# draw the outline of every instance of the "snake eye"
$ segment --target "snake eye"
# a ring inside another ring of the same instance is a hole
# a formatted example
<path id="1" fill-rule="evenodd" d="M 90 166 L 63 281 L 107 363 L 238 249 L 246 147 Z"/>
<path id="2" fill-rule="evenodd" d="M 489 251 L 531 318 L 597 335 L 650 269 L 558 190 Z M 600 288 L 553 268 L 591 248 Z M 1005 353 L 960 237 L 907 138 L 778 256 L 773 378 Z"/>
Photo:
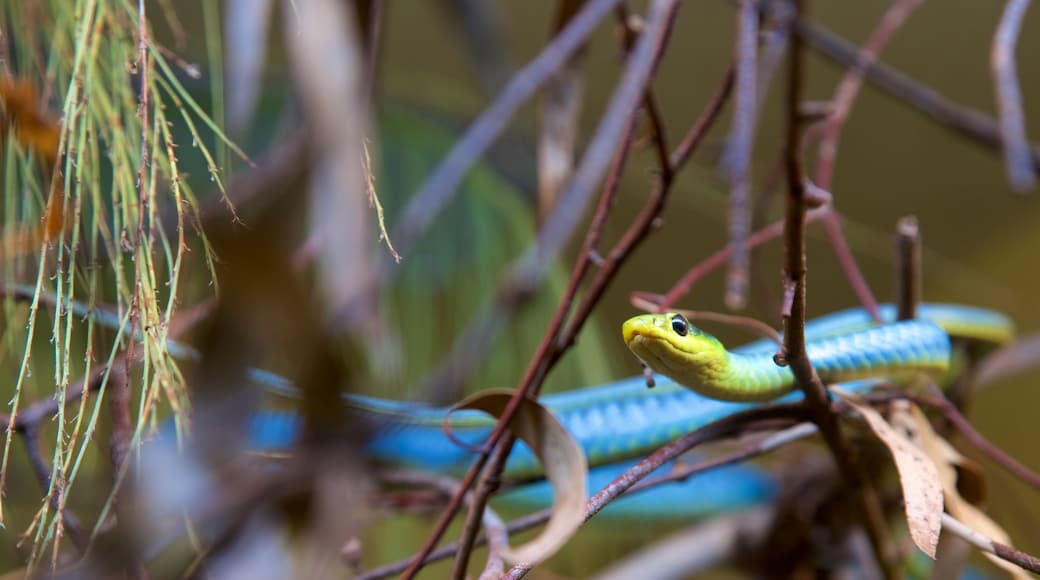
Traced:
<path id="1" fill-rule="evenodd" d="M 674 314 L 671 319 L 671 325 L 674 332 L 681 336 L 686 336 L 688 332 L 689 324 L 685 317 L 680 314 Z"/>

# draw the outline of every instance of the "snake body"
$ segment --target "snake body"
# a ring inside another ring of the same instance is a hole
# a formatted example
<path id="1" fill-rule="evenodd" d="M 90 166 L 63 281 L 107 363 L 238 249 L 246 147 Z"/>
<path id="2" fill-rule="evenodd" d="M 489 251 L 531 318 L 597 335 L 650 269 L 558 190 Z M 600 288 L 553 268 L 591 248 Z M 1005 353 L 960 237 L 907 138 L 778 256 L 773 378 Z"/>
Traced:
<path id="1" fill-rule="evenodd" d="M 801 392 L 791 392 L 790 370 L 778 366 L 771 360 L 777 346 L 770 341 L 760 341 L 727 351 L 716 338 L 697 330 L 697 341 L 705 348 L 706 368 L 722 370 L 713 375 L 690 371 L 676 362 L 690 363 L 690 350 L 671 356 L 667 346 L 658 343 L 653 354 L 645 346 L 632 349 L 656 370 L 672 377 L 655 375 L 656 387 L 648 388 L 642 375 L 610 383 L 541 397 L 540 401 L 552 411 L 584 450 L 591 466 L 602 465 L 642 456 L 679 436 L 766 399 L 798 400 Z M 829 315 L 806 325 L 807 351 L 816 369 L 827 383 L 870 377 L 883 378 L 914 371 L 940 372 L 949 365 L 951 353 L 950 336 L 993 343 L 1006 342 L 1014 334 L 1011 322 L 1001 314 L 989 310 L 953 305 L 920 305 L 917 320 L 873 326 L 869 315 L 859 309 Z M 460 473 L 468 467 L 475 453 L 451 441 L 441 430 L 447 410 L 363 396 L 348 396 L 348 404 L 376 425 L 367 451 L 374 459 L 448 473 Z M 262 413 L 253 418 L 250 440 L 261 450 L 281 450 L 293 442 L 300 430 L 300 420 L 292 413 Z M 476 445 L 488 436 L 495 422 L 477 411 L 459 411 L 447 418 L 455 437 Z M 518 444 L 506 465 L 505 477 L 522 479 L 541 475 L 541 468 L 530 450 Z M 657 325 L 655 316 L 669 322 L 664 331 L 671 331 L 670 315 L 642 315 L 632 324 Z M 867 380 L 844 385 L 849 391 L 870 389 L 876 382 Z M 896 310 L 888 304 L 881 308 L 882 319 L 892 321 Z M 626 326 L 625 337 L 637 335 Z M 663 339 L 663 343 L 690 343 Z"/>

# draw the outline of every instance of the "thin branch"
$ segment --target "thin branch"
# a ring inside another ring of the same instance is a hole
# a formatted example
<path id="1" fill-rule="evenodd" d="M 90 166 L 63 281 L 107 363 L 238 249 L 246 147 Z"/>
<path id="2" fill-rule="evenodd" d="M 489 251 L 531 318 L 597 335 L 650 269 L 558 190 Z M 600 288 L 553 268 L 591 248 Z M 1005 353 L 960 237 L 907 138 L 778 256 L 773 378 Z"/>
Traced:
<path id="1" fill-rule="evenodd" d="M 1019 462 L 1002 449 L 991 442 L 977 430 L 952 402 L 945 398 L 940 390 L 934 384 L 930 386 L 930 397 L 911 395 L 910 399 L 918 403 L 931 406 L 939 410 L 947 421 L 973 446 L 1011 474 L 1036 489 L 1040 491 L 1040 474 Z"/>
<path id="2" fill-rule="evenodd" d="M 643 105 L 650 123 L 655 153 L 657 154 L 661 180 L 669 184 L 673 178 L 673 169 L 669 161 L 669 153 L 666 130 L 659 105 L 651 87 L 648 87 L 643 100 Z M 621 28 L 623 47 L 627 55 L 631 53 L 639 34 L 635 29 L 626 4 L 622 3 L 614 9 Z"/>
<path id="3" fill-rule="evenodd" d="M 124 358 L 133 355 L 134 360 L 140 356 L 140 345 L 121 354 L 113 361 L 112 366 L 104 365 L 93 369 L 90 374 L 66 388 L 65 403 L 77 401 L 85 395 L 96 391 L 109 380 L 109 374 L 120 372 L 119 368 Z M 5 430 L 10 426 L 13 430 L 22 431 L 56 415 L 62 402 L 56 397 L 49 397 L 35 402 L 20 411 L 12 424 L 10 414 L 0 414 L 0 429 Z M 212 302 L 208 301 L 180 311 L 170 320 L 167 332 L 168 339 L 173 339 L 186 333 L 207 317 L 212 308 Z M 0 294 L 19 299 L 27 298 L 13 289 L 0 285 Z M 46 302 L 54 296 L 45 297 L 41 296 L 41 302 Z"/>
<path id="4" fill-rule="evenodd" d="M 734 106 L 733 124 L 726 162 L 730 188 L 729 244 L 732 249 L 727 272 L 725 302 L 730 309 L 741 309 L 746 305 L 749 267 L 748 251 L 745 244 L 750 226 L 750 215 L 751 161 L 757 115 L 758 94 L 757 87 L 759 17 L 755 0 L 741 0 L 738 13 L 738 29 L 736 55 L 736 94 Z"/>
<path id="5" fill-rule="evenodd" d="M 830 112 L 825 121 L 819 143 L 814 183 L 826 190 L 832 190 L 832 180 L 841 132 L 845 125 L 852 107 L 862 87 L 865 74 L 879 59 L 880 54 L 895 34 L 904 24 L 914 10 L 922 4 L 924 0 L 894 0 L 857 54 L 855 64 L 851 66 L 839 84 L 830 102 Z"/>
<path id="6" fill-rule="evenodd" d="M 438 490 L 447 497 L 451 497 L 458 493 L 464 493 L 465 503 L 470 507 L 473 503 L 475 494 L 464 492 L 458 480 L 443 475 L 411 470 L 392 470 L 378 473 L 378 478 L 383 482 L 390 485 L 419 486 L 428 487 Z M 484 538 L 490 538 L 490 544 L 488 560 L 482 579 L 486 576 L 495 577 L 501 575 L 504 565 L 500 554 L 502 549 L 508 545 L 508 534 L 506 526 L 502 519 L 489 506 L 482 510 L 481 520 L 487 534 Z"/>
<path id="7" fill-rule="evenodd" d="M 511 266 L 502 287 L 467 330 L 458 338 L 451 352 L 423 386 L 437 392 L 453 392 L 477 363 L 483 361 L 495 338 L 505 323 L 522 304 L 526 303 L 541 282 L 548 269 L 573 235 L 593 194 L 622 142 L 631 116 L 639 105 L 654 74 L 670 33 L 674 15 L 667 11 L 652 10 L 649 19 L 597 130 L 590 141 L 581 162 L 539 234 L 537 242 Z M 574 18 L 565 30 L 570 30 L 581 15 Z"/>
<path id="8" fill-rule="evenodd" d="M 900 219 L 897 224 L 897 236 L 896 240 L 897 260 L 896 292 L 898 313 L 897 320 L 911 320 L 916 318 L 917 307 L 920 301 L 922 277 L 921 246 L 921 238 L 917 219 L 913 216 L 907 216 Z"/>
<path id="9" fill-rule="evenodd" d="M 666 309 L 670 307 L 683 297 L 705 276 L 725 264 L 733 250 L 732 244 L 727 244 L 724 248 L 716 252 L 692 268 L 677 281 L 673 286 L 662 298 L 659 304 L 659 309 Z M 777 238 L 782 234 L 784 226 L 784 220 L 779 220 L 756 232 L 746 239 L 745 244 L 748 249 L 753 249 L 769 241 Z M 807 224 L 819 220 L 825 212 L 823 208 L 808 211 L 805 218 Z"/>
<path id="10" fill-rule="evenodd" d="M 935 122 L 961 136 L 998 150 L 1003 146 L 999 128 L 994 119 L 982 111 L 955 103 L 933 89 L 880 62 L 874 62 L 865 72 L 867 81 L 884 93 L 924 114 Z M 859 48 L 825 28 L 800 18 L 795 23 L 795 32 L 808 46 L 828 59 L 845 67 L 854 67 L 859 59 Z M 1040 148 L 1031 145 L 1030 150 L 1034 168 L 1040 168 Z"/>
<path id="11" fill-rule="evenodd" d="M 656 470 L 697 446 L 706 442 L 724 438 L 747 429 L 757 422 L 773 422 L 777 419 L 802 420 L 805 409 L 802 405 L 775 404 L 756 407 L 722 418 L 662 447 L 627 470 L 590 498 L 587 503 L 585 517 L 586 522 L 617 498 Z M 532 567 L 518 563 L 502 578 L 515 579 L 523 577 Z M 717 467 L 721 464 L 711 464 L 710 468 Z"/>
<path id="12" fill-rule="evenodd" d="M 112 466 L 111 492 L 117 527 L 121 536 L 128 539 L 135 537 L 133 531 L 135 524 L 135 493 L 133 484 L 133 475 L 128 468 L 127 460 L 131 449 L 133 434 L 133 424 L 130 407 L 131 399 L 131 371 L 137 359 L 132 353 L 133 347 L 122 360 L 123 370 L 110 376 L 109 402 L 111 427 L 110 440 L 110 458 Z M 133 578 L 146 578 L 147 574 L 143 559 L 136 557 L 135 550 L 126 550 L 122 564 L 127 575 Z M 136 303 L 130 308 L 137 309 Z"/>
<path id="13" fill-rule="evenodd" d="M 1009 180 L 1011 187 L 1022 194 L 1036 186 L 1036 174 L 1025 123 L 1021 92 L 1016 70 L 1015 50 L 1024 16 L 1031 0 L 1008 0 L 994 38 L 991 59 L 998 105 L 1000 130 Z"/>
<path id="14" fill-rule="evenodd" d="M 879 58 L 880 53 L 923 0 L 894 0 L 872 32 L 866 43 L 859 49 L 854 66 L 849 69 L 840 83 L 830 104 L 830 112 L 823 125 L 818 151 L 815 180 L 816 185 L 827 191 L 833 191 L 833 174 L 840 136 L 856 98 L 862 86 L 865 73 Z M 824 226 L 844 272 L 860 301 L 875 320 L 879 320 L 877 302 L 850 251 L 836 215 L 824 216 Z"/>
<path id="15" fill-rule="evenodd" d="M 413 197 L 401 213 L 392 235 L 401 254 L 406 255 L 452 197 L 466 174 L 479 159 L 481 155 L 502 132 L 518 108 L 531 97 L 545 81 L 564 65 L 583 44 L 605 16 L 621 0 L 590 0 L 582 8 L 536 58 L 513 76 L 502 92 L 461 137 L 423 186 Z"/>
<path id="16" fill-rule="evenodd" d="M 38 425 L 32 425 L 21 432 L 27 455 L 34 473 L 45 495 L 47 496 L 52 485 L 52 472 L 43 458 L 39 442 Z M 62 498 L 64 490 L 60 488 L 57 493 L 49 494 L 49 501 L 52 509 L 60 515 L 62 523 L 58 530 L 64 530 L 75 545 L 81 554 L 85 554 L 88 544 L 88 538 L 79 520 L 71 510 L 63 505 Z M 63 482 L 57 482 L 56 486 L 63 487 Z M 55 537 L 56 545 L 60 537 Z"/>
<path id="17" fill-rule="evenodd" d="M 148 164 L 149 94 L 150 88 L 148 76 L 148 31 L 145 0 L 138 0 L 138 67 L 140 86 L 139 108 L 138 113 L 141 120 L 141 131 L 140 156 L 137 174 L 137 183 L 139 198 L 137 232 L 136 244 L 143 244 L 145 216 L 149 213 L 148 190 L 146 183 L 146 171 Z"/>
<path id="18" fill-rule="evenodd" d="M 640 481 L 624 492 L 623 497 L 648 491 L 665 484 L 688 479 L 696 475 L 727 465 L 764 454 L 781 446 L 808 436 L 816 432 L 815 426 L 808 423 L 800 423 L 783 431 L 777 432 L 732 453 L 695 464 L 675 468 L 666 475 Z M 524 531 L 545 523 L 551 517 L 552 509 L 545 509 L 509 522 L 505 528 L 510 535 Z M 358 576 L 358 580 L 378 580 L 401 573 L 413 561 L 410 557 L 397 562 L 374 568 Z M 458 543 L 447 545 L 432 552 L 423 563 L 428 564 L 451 557 L 457 549 Z M 486 538 L 479 535 L 474 545 L 479 546 L 486 542 Z M 749 423 L 746 428 L 754 428 Z"/>
<path id="19" fill-rule="evenodd" d="M 943 531 L 952 533 L 967 541 L 982 551 L 989 553 L 1031 572 L 1040 574 L 1040 558 L 995 541 L 966 525 L 947 513 L 942 513 Z"/>
<path id="20" fill-rule="evenodd" d="M 677 0 L 656 0 L 650 7 L 646 25 L 634 48 L 624 75 L 584 156 L 581 164 L 539 236 L 538 246 L 534 252 L 529 251 L 513 269 L 507 289 L 515 287 L 517 299 L 532 291 L 576 226 L 585 203 L 611 158 L 615 156 L 618 146 L 626 135 L 630 137 L 638 112 L 638 103 L 644 98 L 669 38 L 679 5 Z M 512 436 L 503 436 L 505 428 L 516 413 L 524 396 L 536 396 L 542 380 L 551 364 L 540 365 L 538 361 L 547 361 L 541 353 L 530 365 L 524 384 L 516 392 L 485 445 L 489 451 L 498 445 L 478 486 L 477 497 L 465 530 L 466 534 L 456 560 L 456 575 L 462 574 L 476 533 L 474 509 L 479 514 L 492 491 L 497 488 L 497 482 L 515 440 Z M 435 532 L 450 520 L 447 509 Z M 508 316 L 512 311 L 502 308 L 495 316 Z M 564 313 L 569 307 L 569 302 L 561 302 L 560 310 Z M 589 260 L 589 252 L 582 252 L 581 261 Z M 415 573 L 410 569 L 404 577 L 409 578 Z M 547 334 L 545 344 L 552 340 L 552 334 Z M 538 380 L 528 383 L 526 379 L 536 376 Z M 427 544 L 430 549 L 435 541 Z M 502 439 L 500 445 L 495 436 Z"/>
<path id="21" fill-rule="evenodd" d="M 699 146 L 706 136 L 708 130 L 714 123 L 723 106 L 729 98 L 735 82 L 735 64 L 731 63 L 726 71 L 722 82 L 709 101 L 708 105 L 684 136 L 671 157 L 671 165 L 674 170 L 685 166 L 693 152 L 697 150 Z"/>
<path id="22" fill-rule="evenodd" d="M 841 431 L 837 416 L 831 412 L 828 393 L 808 358 L 805 341 L 806 280 L 805 231 L 806 202 L 805 197 L 805 178 L 802 170 L 800 144 L 801 138 L 799 109 L 802 99 L 804 57 L 801 39 L 796 36 L 792 40 L 789 53 L 788 86 L 786 104 L 785 156 L 788 192 L 784 231 L 785 243 L 785 291 L 790 291 L 790 313 L 784 316 L 784 345 L 782 351 L 782 362 L 789 365 L 805 396 L 805 403 L 814 422 L 819 428 L 846 482 L 856 493 L 862 517 L 879 565 L 889 580 L 900 577 L 895 549 L 888 532 L 880 502 L 853 454 L 853 450 Z M 798 17 L 804 16 L 801 2 L 795 1 Z"/>

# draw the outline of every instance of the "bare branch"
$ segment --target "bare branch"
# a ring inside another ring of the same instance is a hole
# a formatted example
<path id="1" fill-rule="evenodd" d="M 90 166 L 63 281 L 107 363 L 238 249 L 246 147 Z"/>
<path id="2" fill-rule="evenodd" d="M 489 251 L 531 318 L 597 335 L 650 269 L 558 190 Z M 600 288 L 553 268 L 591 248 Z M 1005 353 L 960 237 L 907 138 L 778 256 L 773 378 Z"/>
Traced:
<path id="1" fill-rule="evenodd" d="M 1008 0 L 993 41 L 992 64 L 998 108 L 1000 112 L 1000 130 L 1009 180 L 1012 188 L 1021 193 L 1034 189 L 1036 182 L 1036 174 L 1031 150 L 1026 131 L 1021 92 L 1016 70 L 1015 47 L 1017 43 L 1023 18 L 1031 0 Z"/>

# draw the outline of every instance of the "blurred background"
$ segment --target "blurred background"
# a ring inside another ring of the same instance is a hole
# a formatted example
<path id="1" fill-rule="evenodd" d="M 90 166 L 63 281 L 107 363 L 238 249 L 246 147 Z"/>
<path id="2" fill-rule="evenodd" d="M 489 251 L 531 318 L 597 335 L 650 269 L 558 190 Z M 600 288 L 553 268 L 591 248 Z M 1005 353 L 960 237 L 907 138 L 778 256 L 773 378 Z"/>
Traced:
<path id="1" fill-rule="evenodd" d="M 1006 312 L 1024 335 L 1040 327 L 1036 297 L 1040 292 L 1040 192 L 1013 192 L 999 151 L 956 134 L 867 83 L 842 134 L 831 193 L 857 260 L 878 300 L 891 301 L 896 288 L 894 224 L 903 216 L 917 216 L 923 237 L 923 299 L 974 305 Z M 531 245 L 536 230 L 538 109 L 533 100 L 521 108 L 504 135 L 466 178 L 458 195 L 399 264 L 395 282 L 377 301 L 383 330 L 358 332 L 329 349 L 358 364 L 350 372 L 350 388 L 385 397 L 449 403 L 463 393 L 431 396 L 424 383 L 505 277 L 505 267 Z M 435 2 L 383 2 L 369 136 L 377 192 L 392 233 L 401 211 L 469 124 L 485 109 L 514 72 L 537 55 L 552 35 L 555 3 L 442 0 Z M 202 1 L 146 3 L 154 42 L 163 45 L 186 91 L 255 164 L 263 166 L 268 151 L 303 123 L 300 70 L 293 53 L 292 3 Z M 641 368 L 620 339 L 619 324 L 637 311 L 628 300 L 633 291 L 665 292 L 689 268 L 726 245 L 729 189 L 719 165 L 733 110 L 731 106 L 678 179 L 660 225 L 620 272 L 573 349 L 548 378 L 546 390 L 556 391 L 638 374 Z M 952 0 L 922 3 L 883 52 L 882 61 L 959 104 L 994 114 L 996 104 L 989 55 L 1003 4 Z M 674 145 L 713 94 L 731 61 L 737 25 L 734 2 L 684 3 L 653 85 L 670 141 Z M 69 58 L 75 45 L 45 36 L 75 29 L 53 4 L 2 0 L 8 73 L 33 85 L 53 117 L 68 119 L 65 89 L 37 73 L 60 68 L 25 56 L 26 45 L 53 59 Z M 581 240 L 577 235 L 527 307 L 509 324 L 463 386 L 465 391 L 517 384 L 551 317 Z M 1040 468 L 1035 409 L 1040 403 L 1035 371 L 1007 380 L 976 395 L 967 411 L 977 430 L 1028 467 Z M 16 383 L 24 405 L 53 393 L 57 351 L 50 330 L 65 331 L 42 309 L 35 337 L 26 337 L 28 306 L 6 301 L 2 398 L 14 400 Z M 601 568 L 603 553 L 622 554 L 683 523 L 633 526 L 595 520 L 532 578 L 584 577 Z M 593 133 L 625 67 L 614 19 L 607 17 L 587 44 L 580 72 L 584 85 L 577 135 L 578 156 Z M 4 530 L 0 531 L 0 570 L 23 568 L 41 493 L 22 447 L 13 444 L 7 466 Z M 1034 490 L 980 457 L 986 472 L 989 513 L 1026 552 L 1040 553 L 1040 499 Z M 858 304 L 819 225 L 809 226 L 809 318 Z M 432 514 L 381 517 L 362 534 L 364 568 L 411 555 L 426 536 Z M 605 237 L 609 243 L 621 234 L 654 186 L 656 158 L 643 123 Z M 1034 8 L 1025 15 L 1016 54 L 1028 136 L 1040 136 L 1040 13 Z M 768 88 L 755 138 L 753 191 L 764 190 L 782 147 L 783 65 Z M 854 44 L 862 44 L 888 7 L 887 1 L 843 3 L 810 2 L 808 17 Z M 204 155 L 168 99 L 168 115 L 181 172 L 205 208 L 220 199 Z M 108 450 L 99 434 L 95 448 L 86 447 L 84 474 L 67 500 L 84 521 L 94 522 L 109 491 Z M 777 324 L 774 303 L 781 291 L 782 246 L 772 242 L 755 255 L 747 314 Z M 214 294 L 206 253 L 193 241 L 176 287 L 158 285 L 157 294 L 186 307 Z M 296 207 L 309 188 L 299 175 L 259 203 L 237 207 L 246 228 L 255 230 L 286 208 Z M 6 156 L 5 227 L 39 218 L 46 204 L 46 186 L 19 203 L 15 161 Z M 829 100 L 845 68 L 810 50 L 805 97 Z M 204 127 L 199 132 L 226 184 L 254 169 Z M 677 306 L 724 312 L 723 271 L 701 281 Z M 5 262 L 7 281 L 34 284 L 39 260 L 33 252 Z M 323 254 L 299 229 L 314 223 L 292 218 L 285 255 Z M 74 360 L 64 366 L 75 379 L 83 370 L 86 325 L 69 324 Z M 291 374 L 290 355 L 268 354 L 249 363 Z M 179 397 L 174 396 L 138 421 L 153 428 L 166 420 Z M 782 189 L 755 208 L 769 221 L 782 217 Z M 208 215 L 202 227 L 220 230 L 233 222 L 227 211 Z M 131 302 L 103 272 L 94 288 L 114 292 L 120 304 Z M 21 363 L 27 340 L 37 345 L 27 379 Z M 747 336 L 714 326 L 723 342 L 736 345 Z M 44 423 L 44 457 L 50 460 L 54 426 Z M 158 207 L 173 206 L 168 186 L 158 185 Z M 84 271 L 106 267 L 84 250 Z M 259 14 L 268 3 L 273 10 L 267 33 Z M 295 403 L 274 399 L 250 404 L 285 408 Z M 431 567 L 426 577 L 446 577 L 447 567 Z M 645 14 L 646 2 L 629 2 L 632 13 Z M 364 117 L 365 112 L 345 107 L 342 115 Z M 198 332 L 189 342 L 204 345 L 207 334 Z M 380 244 L 372 247 L 382 260 L 388 251 Z M 19 40 L 36 26 L 41 36 Z M 241 71 L 255 65 L 257 77 Z M 332 54 L 324 67 L 340 63 Z"/>

